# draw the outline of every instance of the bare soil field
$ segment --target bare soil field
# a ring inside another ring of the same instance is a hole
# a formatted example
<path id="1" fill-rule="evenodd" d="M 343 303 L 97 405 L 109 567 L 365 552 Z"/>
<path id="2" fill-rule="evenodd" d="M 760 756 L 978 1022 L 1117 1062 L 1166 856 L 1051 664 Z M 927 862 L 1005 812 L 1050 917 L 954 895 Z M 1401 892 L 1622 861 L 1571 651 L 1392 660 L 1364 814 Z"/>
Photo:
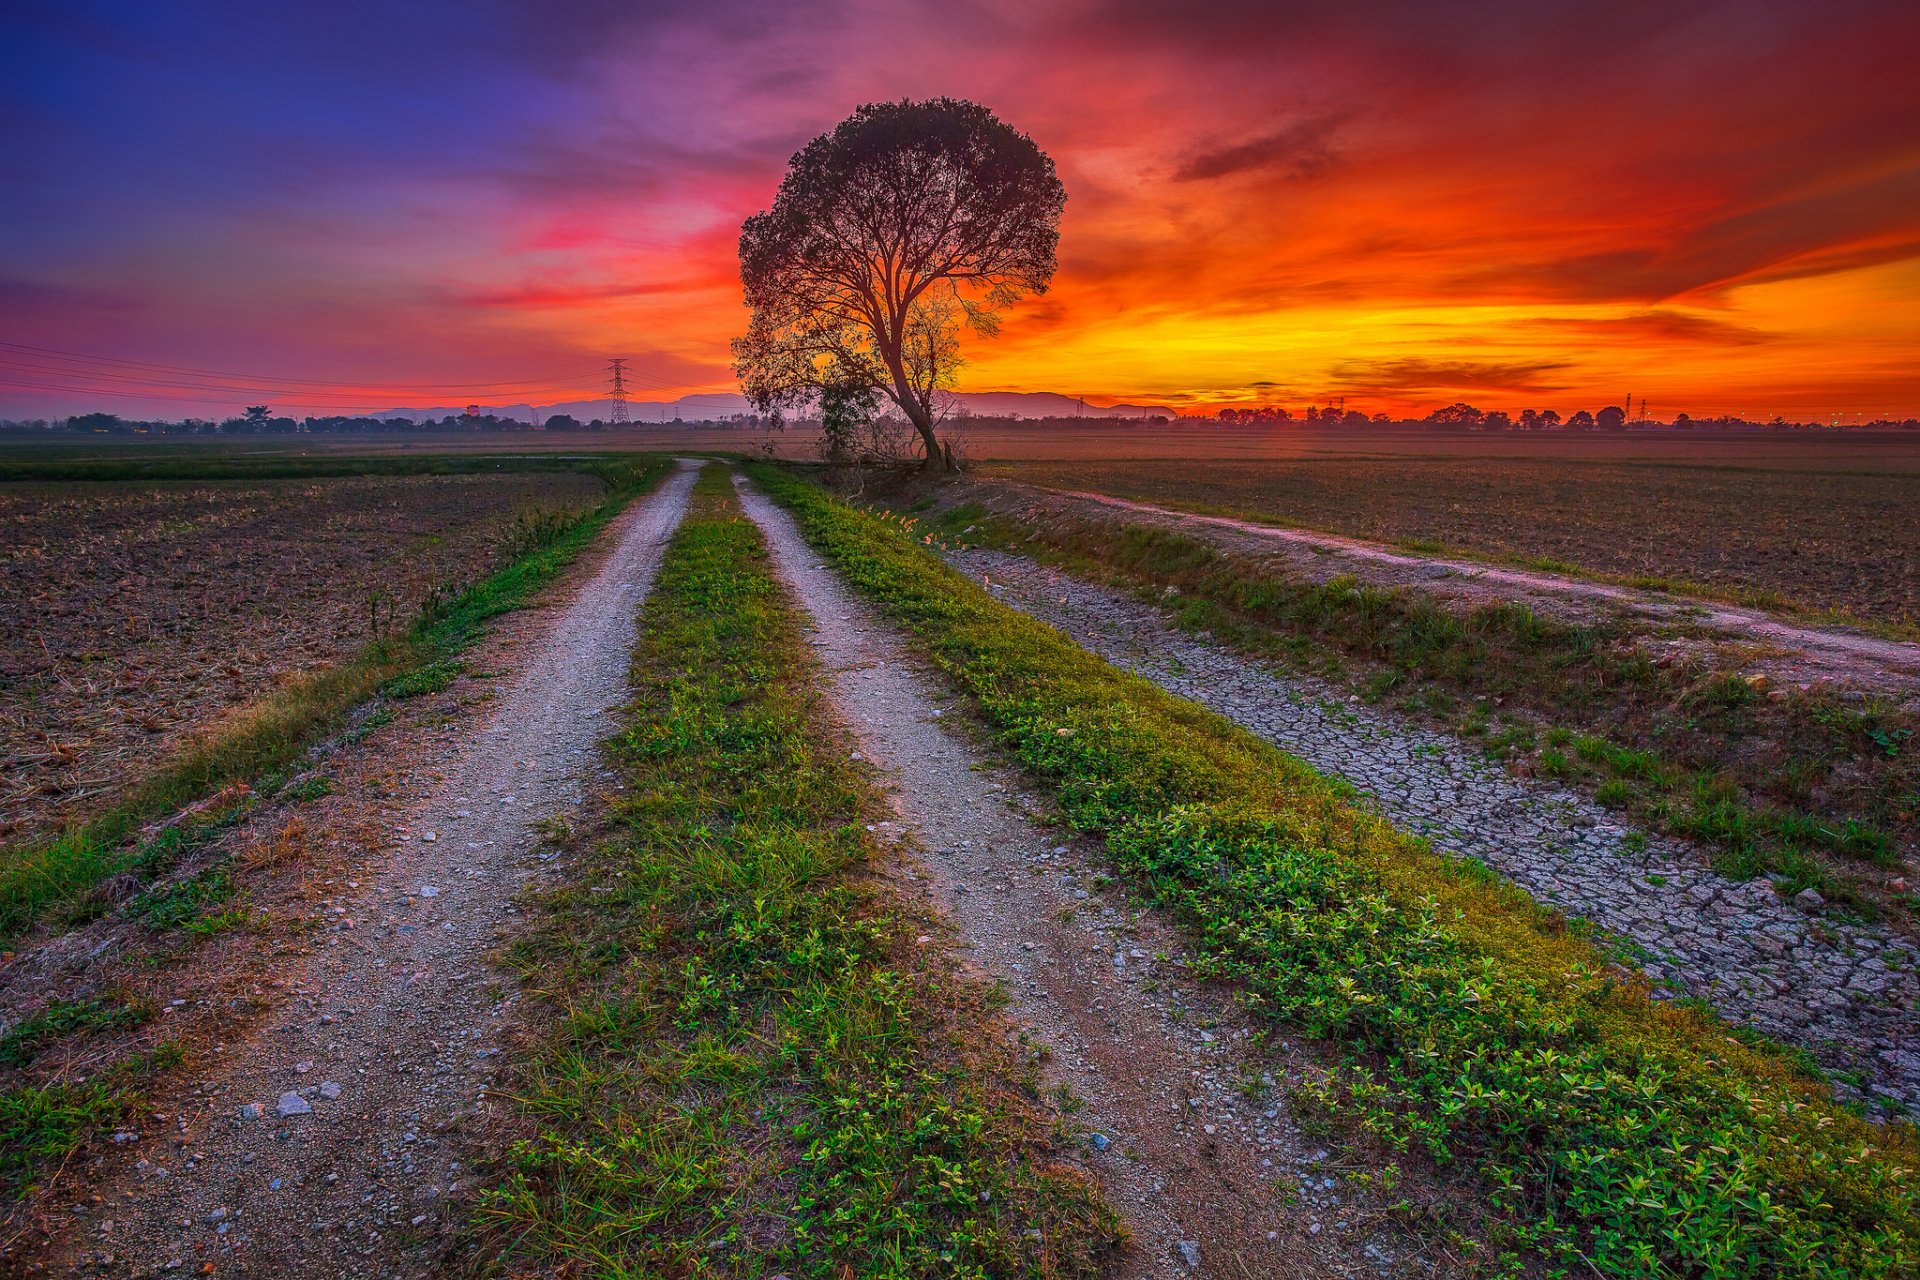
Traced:
<path id="1" fill-rule="evenodd" d="M 1920 623 L 1920 478 L 1900 457 L 1853 459 L 1866 470 L 1845 469 L 1845 460 L 1820 458 L 1799 466 L 1736 468 L 1706 460 L 1632 461 L 1462 456 L 1321 458 L 1266 462 L 1234 458 L 994 463 L 983 470 L 1055 489 L 1091 491 L 1187 510 L 1240 517 L 1436 551 L 1441 550 L 1717 595 L 1757 604 L 1831 613 L 1905 627 Z"/>
<path id="2" fill-rule="evenodd" d="M 576 510 L 599 500 L 603 486 L 587 473 L 551 472 L 218 482 L 19 484 L 0 486 L 0 773 L 0 840 L 11 839 L 91 808 L 155 764 L 166 747 L 295 673 L 330 664 L 383 628 L 404 627 L 432 588 L 470 581 L 498 563 L 516 518 L 543 510 Z"/>

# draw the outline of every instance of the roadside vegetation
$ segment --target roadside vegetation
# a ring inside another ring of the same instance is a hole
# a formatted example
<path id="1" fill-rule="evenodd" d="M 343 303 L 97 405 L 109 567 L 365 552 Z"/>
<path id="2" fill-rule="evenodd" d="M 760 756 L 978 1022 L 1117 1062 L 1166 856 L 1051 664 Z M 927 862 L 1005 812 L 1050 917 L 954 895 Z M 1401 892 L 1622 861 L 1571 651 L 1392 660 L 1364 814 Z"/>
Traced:
<path id="1" fill-rule="evenodd" d="M 1081 1174 L 1061 1163 L 1032 1079 L 994 1037 L 991 993 L 926 963 L 909 922 L 868 868 L 876 849 L 862 822 L 876 805 L 833 722 L 799 620 L 774 580 L 758 530 L 738 512 L 722 466 L 702 476 L 643 614 L 626 729 L 608 747 L 624 783 L 598 837 L 578 840 L 566 886 L 542 896 L 542 921 L 511 953 L 552 1018 L 524 1069 L 517 1100 L 522 1133 L 503 1183 L 484 1201 L 485 1251 L 509 1270 L 531 1266 L 593 1276 L 1095 1276 L 1117 1241 L 1117 1222 Z"/>
<path id="2" fill-rule="evenodd" d="M 663 460 L 597 463 L 595 472 L 607 486 L 604 500 L 586 511 L 525 520 L 506 535 L 507 564 L 474 584 L 433 590 L 411 625 L 393 628 L 328 669 L 294 679 L 189 741 L 103 811 L 56 833 L 0 849 L 0 940 L 15 939 L 38 922 L 68 927 L 111 908 L 118 897 L 92 892 L 111 877 L 124 895 L 123 872 L 142 882 L 163 874 L 199 831 L 230 819 L 286 783 L 309 745 L 344 727 L 352 710 L 381 691 L 402 696 L 427 673 L 446 670 L 489 618 L 518 607 L 576 557 L 598 531 L 633 498 L 651 488 L 668 468 Z"/>
<path id="3" fill-rule="evenodd" d="M 976 708 L 1007 751 L 1051 787 L 1071 824 L 1103 835 L 1114 860 L 1182 918 L 1215 975 L 1236 981 L 1256 1013 L 1344 1048 L 1343 1065 L 1322 1079 L 1299 1082 L 1295 1100 L 1476 1179 L 1511 1231 L 1486 1260 L 1500 1265 L 1535 1256 L 1559 1275 L 1892 1278 L 1920 1267 L 1920 1210 L 1914 1178 L 1920 1147 L 1909 1125 L 1874 1126 L 1835 1102 L 1829 1088 L 1785 1052 L 1694 1009 L 1650 1001 L 1644 979 L 1619 969 L 1560 918 L 1469 861 L 1449 859 L 1348 803 L 1344 789 L 1230 722 L 1101 662 L 1055 631 L 1003 605 L 939 561 L 922 530 L 841 504 L 791 473 L 763 464 L 752 474 L 792 511 L 827 561 L 903 627 Z"/>
<path id="4" fill-rule="evenodd" d="M 1699 841 L 1714 852 L 1716 869 L 1737 879 L 1769 874 L 1789 896 L 1808 888 L 1864 911 L 1909 919 L 1920 900 L 1890 887 L 1920 832 L 1920 753 L 1913 715 L 1885 700 L 1831 690 L 1789 691 L 1695 659 L 1667 657 L 1646 633 L 1621 620 L 1571 624 L 1510 602 L 1455 609 L 1411 588 L 1375 586 L 1341 575 L 1319 583 L 1292 577 L 1256 557 L 1228 552 L 1203 538 L 1125 519 L 1050 518 L 1026 523 L 966 501 L 929 514 L 926 533 L 1004 549 L 1145 594 L 1188 630 L 1203 631 L 1244 651 L 1354 683 L 1368 695 L 1481 742 L 1487 753 L 1525 772 L 1589 782 L 1600 800 L 1661 828 Z"/>

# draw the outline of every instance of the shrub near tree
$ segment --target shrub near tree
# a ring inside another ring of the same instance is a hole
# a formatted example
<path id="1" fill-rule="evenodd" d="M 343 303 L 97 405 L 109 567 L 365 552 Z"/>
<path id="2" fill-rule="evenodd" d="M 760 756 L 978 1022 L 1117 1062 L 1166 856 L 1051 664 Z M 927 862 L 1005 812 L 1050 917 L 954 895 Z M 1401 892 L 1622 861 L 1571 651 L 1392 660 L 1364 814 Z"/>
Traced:
<path id="1" fill-rule="evenodd" d="M 795 154 L 771 209 L 746 219 L 738 248 L 750 329 L 732 345 L 743 391 L 763 414 L 826 397 L 836 415 L 847 408 L 855 388 L 874 388 L 889 397 L 917 432 L 928 468 L 951 467 L 951 453 L 939 439 L 936 393 L 952 385 L 962 327 L 984 337 L 996 333 L 1001 313 L 1025 295 L 1045 293 L 1053 275 L 1065 192 L 1051 161 L 1032 141 L 974 102 L 943 98 L 867 105 Z"/>

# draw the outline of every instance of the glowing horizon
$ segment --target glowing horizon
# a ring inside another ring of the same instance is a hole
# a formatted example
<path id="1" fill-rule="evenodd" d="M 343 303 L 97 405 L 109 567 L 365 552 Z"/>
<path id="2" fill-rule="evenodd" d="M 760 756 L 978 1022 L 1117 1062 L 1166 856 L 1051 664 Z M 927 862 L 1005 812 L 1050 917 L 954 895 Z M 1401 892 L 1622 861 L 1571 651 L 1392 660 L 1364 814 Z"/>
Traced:
<path id="1" fill-rule="evenodd" d="M 425 5 L 400 13 L 210 5 L 184 16 L 117 4 L 32 7 L 11 17 L 0 109 L 17 144 L 5 165 L 14 197 L 0 213 L 0 341 L 161 365 L 302 380 L 317 412 L 448 404 L 592 399 L 605 354 L 627 355 L 644 399 L 733 391 L 725 345 L 744 324 L 733 249 L 741 219 L 768 204 L 789 153 L 863 101 L 950 93 L 984 102 L 1054 156 L 1069 194 L 1055 289 L 1012 310 L 1000 338 L 968 341 L 961 391 L 1038 391 L 1183 409 L 1326 402 L 1399 414 L 1466 398 L 1484 409 L 1593 408 L 1645 396 L 1657 415 L 1920 416 L 1920 83 L 1911 75 L 1920 11 L 1897 3 L 1519 5 L 1368 3 L 1340 8 L 1225 2 L 1198 16 L 1139 0 L 866 7 L 848 1 L 554 6 L 502 0 L 477 8 Z M 207 386 L 60 377 L 0 358 L 0 417 L 106 409 L 143 416 L 223 416 Z M 511 382 L 529 394 L 480 395 L 473 384 Z"/>

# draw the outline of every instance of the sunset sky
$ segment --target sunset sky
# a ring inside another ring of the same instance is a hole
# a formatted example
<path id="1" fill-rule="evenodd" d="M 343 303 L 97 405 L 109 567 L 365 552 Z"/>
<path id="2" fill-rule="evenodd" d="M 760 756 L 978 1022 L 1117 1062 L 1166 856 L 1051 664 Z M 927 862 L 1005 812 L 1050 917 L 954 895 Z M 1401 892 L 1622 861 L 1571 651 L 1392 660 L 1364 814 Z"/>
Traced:
<path id="1" fill-rule="evenodd" d="M 227 416 L 250 397 L 212 389 L 215 372 L 296 412 L 586 398 L 607 355 L 629 356 L 644 399 L 732 389 L 726 342 L 744 327 L 734 248 L 742 218 L 769 205 L 789 154 L 865 101 L 950 94 L 983 101 L 1054 156 L 1069 195 L 1054 290 L 1017 308 L 997 340 L 970 343 L 962 390 L 1038 390 L 1187 408 L 1324 401 L 1398 413 L 1467 398 L 1485 408 L 1594 408 L 1644 394 L 1656 414 L 1920 415 L 1920 5 L 1908 0 L 1406 3 L 842 2 L 567 3 L 563 1 L 121 4 L 12 0 L 0 22 L 0 352 L 0 417 L 108 409 L 125 414 Z"/>

